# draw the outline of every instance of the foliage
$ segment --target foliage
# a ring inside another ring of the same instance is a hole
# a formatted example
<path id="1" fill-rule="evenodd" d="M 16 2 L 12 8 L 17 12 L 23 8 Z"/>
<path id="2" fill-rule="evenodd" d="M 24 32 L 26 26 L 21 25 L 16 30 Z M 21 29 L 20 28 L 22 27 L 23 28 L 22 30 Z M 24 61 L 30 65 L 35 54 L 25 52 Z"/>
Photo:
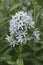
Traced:
<path id="1" fill-rule="evenodd" d="M 0 0 L 0 65 L 43 65 L 43 16 L 40 15 L 43 13 L 43 0 L 5 0 Z M 27 11 L 33 10 L 33 14 L 34 20 L 36 24 L 36 27 L 38 27 L 40 31 L 40 35 L 41 33 L 40 37 L 40 41 L 38 43 L 34 43 L 32 39 L 31 42 L 28 42 L 27 40 L 27 44 L 22 46 L 15 46 L 13 49 L 13 47 L 9 45 L 9 43 L 5 40 L 6 34 L 9 34 L 8 30 L 9 28 L 9 21 L 11 17 L 11 15 L 16 14 L 14 13 L 21 10 L 23 10 L 29 12 Z M 29 1 L 32 3 L 30 4 L 29 5 Z"/>

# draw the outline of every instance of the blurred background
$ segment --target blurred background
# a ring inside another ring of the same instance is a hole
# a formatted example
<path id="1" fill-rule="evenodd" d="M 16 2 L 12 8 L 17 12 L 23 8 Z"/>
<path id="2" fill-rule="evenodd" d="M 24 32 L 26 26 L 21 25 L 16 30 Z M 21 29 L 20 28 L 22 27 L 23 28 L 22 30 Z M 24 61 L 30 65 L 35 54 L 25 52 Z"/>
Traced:
<path id="1" fill-rule="evenodd" d="M 6 42 L 5 38 L 7 33 L 8 34 L 9 34 L 8 29 L 9 31 L 9 21 L 11 17 L 11 15 L 15 15 L 15 13 L 22 10 L 23 11 L 29 12 L 29 11 L 33 12 L 32 16 L 33 15 L 34 17 L 34 13 L 33 10 L 35 9 L 36 25 L 36 27 L 38 27 L 40 31 L 41 35 L 40 36 L 40 42 L 36 43 L 36 45 L 34 49 L 35 49 L 36 56 L 34 58 L 34 52 L 31 47 L 32 45 L 33 47 L 33 41 L 29 42 L 30 43 L 30 47 L 28 44 L 23 47 L 24 48 L 23 51 L 23 57 L 22 55 L 24 65 L 43 65 L 43 0 L 0 0 L 0 65 L 17 65 L 15 64 L 17 57 L 18 59 L 18 55 L 15 51 L 15 48 L 11 47 L 8 43 L 9 42 Z M 18 48 L 16 45 L 15 47 L 18 49 Z M 28 42 L 27 41 L 27 43 L 28 43 Z M 31 45 L 31 43 L 32 43 L 32 44 Z M 36 57 L 37 57 L 37 58 L 36 59 Z"/>

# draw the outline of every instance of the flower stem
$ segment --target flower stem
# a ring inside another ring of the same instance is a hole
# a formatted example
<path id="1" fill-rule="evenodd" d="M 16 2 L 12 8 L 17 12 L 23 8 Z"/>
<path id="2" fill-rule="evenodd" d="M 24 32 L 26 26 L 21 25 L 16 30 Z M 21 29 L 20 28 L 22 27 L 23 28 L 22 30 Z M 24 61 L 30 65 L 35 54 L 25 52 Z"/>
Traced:
<path id="1" fill-rule="evenodd" d="M 36 22 L 36 0 L 31 0 L 32 3 L 34 8 L 34 14 L 33 12 L 34 16 L 34 22 Z M 36 57 L 36 53 L 35 48 L 36 45 L 34 41 L 34 49 L 33 47 L 34 55 L 34 59 Z"/>
<path id="2" fill-rule="evenodd" d="M 22 57 L 23 45 L 20 45 L 19 48 L 19 54 L 18 52 L 19 55 L 17 61 L 16 60 L 17 65 L 24 65 Z"/>

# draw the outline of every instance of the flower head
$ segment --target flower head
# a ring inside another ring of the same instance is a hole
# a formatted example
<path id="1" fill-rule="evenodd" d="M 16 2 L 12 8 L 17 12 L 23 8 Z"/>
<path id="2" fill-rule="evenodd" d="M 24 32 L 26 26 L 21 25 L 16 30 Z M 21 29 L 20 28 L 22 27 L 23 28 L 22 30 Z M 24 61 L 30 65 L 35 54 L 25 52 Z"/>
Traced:
<path id="1" fill-rule="evenodd" d="M 6 39 L 8 40 L 9 43 L 10 43 L 10 45 L 12 45 L 15 46 L 16 43 L 18 45 L 19 42 L 20 44 L 25 44 L 28 39 L 30 40 L 28 37 L 29 34 L 31 36 L 30 33 L 28 34 L 27 29 L 29 30 L 30 29 L 32 28 L 34 29 L 34 25 L 35 24 L 33 20 L 32 15 L 28 14 L 27 12 L 21 11 L 16 13 L 15 15 L 12 16 L 11 20 L 9 21 L 10 22 L 10 26 L 9 26 L 9 34 L 10 34 L 10 36 L 7 36 L 7 38 Z M 35 35 L 37 34 L 37 33 Z M 31 31 L 31 30 L 30 30 Z M 27 34 L 28 34 L 28 35 Z M 38 38 L 38 37 L 37 38 Z"/>
<path id="2" fill-rule="evenodd" d="M 36 42 L 40 40 L 40 36 L 39 38 L 40 34 L 39 31 L 35 30 L 33 33 L 35 38 L 34 39 Z"/>

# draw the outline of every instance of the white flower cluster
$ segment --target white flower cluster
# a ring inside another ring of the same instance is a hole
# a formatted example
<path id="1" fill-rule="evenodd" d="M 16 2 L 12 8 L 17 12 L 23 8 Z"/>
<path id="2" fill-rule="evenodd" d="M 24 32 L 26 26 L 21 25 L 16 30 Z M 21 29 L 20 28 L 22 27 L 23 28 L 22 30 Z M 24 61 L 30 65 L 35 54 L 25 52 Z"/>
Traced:
<path id="1" fill-rule="evenodd" d="M 39 31 L 35 30 L 33 33 L 35 38 L 33 39 L 37 42 L 39 41 L 37 40 L 41 40 L 40 39 L 39 35 L 40 37 Z"/>
<path id="2" fill-rule="evenodd" d="M 27 30 L 28 29 L 32 29 L 30 28 L 34 29 L 34 26 L 35 24 L 33 20 L 32 15 L 28 15 L 27 12 L 21 11 L 19 12 L 17 12 L 14 16 L 13 14 L 11 21 L 10 19 L 10 24 L 9 28 L 10 36 L 7 35 L 6 39 L 7 39 L 10 44 L 11 45 L 15 46 L 15 44 L 21 43 L 20 44 L 24 43 L 25 44 L 28 39 Z M 38 41 L 39 39 L 39 33 L 37 33 L 38 31 L 35 32 L 35 30 L 33 34 L 35 35 L 35 36 Z"/>

